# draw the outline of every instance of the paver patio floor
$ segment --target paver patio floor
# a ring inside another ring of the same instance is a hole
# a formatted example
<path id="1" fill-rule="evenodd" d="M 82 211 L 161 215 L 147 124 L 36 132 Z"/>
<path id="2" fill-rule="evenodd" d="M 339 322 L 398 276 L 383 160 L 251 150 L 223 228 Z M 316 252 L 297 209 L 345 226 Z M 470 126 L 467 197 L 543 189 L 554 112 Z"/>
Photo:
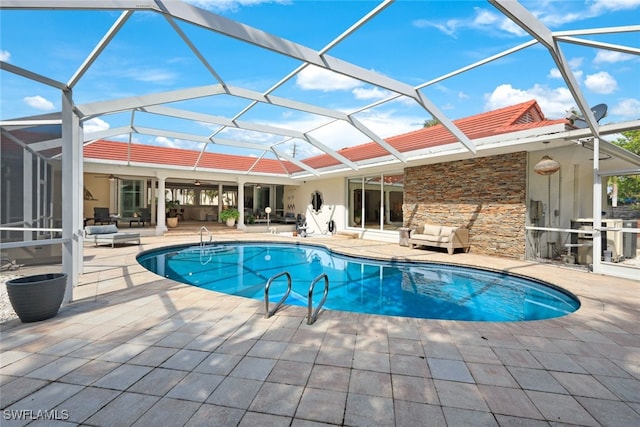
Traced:
<path id="1" fill-rule="evenodd" d="M 308 239 L 346 253 L 370 257 L 455 262 L 513 272 L 545 280 L 569 290 L 579 297 L 583 306 L 571 315 L 551 320 L 511 323 L 442 321 L 323 311 L 314 325 L 306 325 L 304 307 L 287 307 L 265 320 L 262 302 L 212 292 L 167 280 L 143 269 L 134 258 L 140 250 L 180 243 L 197 242 L 199 237 L 189 236 L 143 237 L 141 246 L 85 248 L 85 271 L 75 289 L 74 303 L 63 306 L 57 318 L 25 325 L 16 320 L 2 323 L 0 370 L 2 426 L 52 424 L 54 417 L 60 425 L 271 426 L 349 425 L 354 426 L 408 426 L 527 425 L 640 426 L 640 283 L 553 266 L 461 253 L 454 256 L 374 241 L 326 238 Z M 232 234 L 215 236 L 221 240 L 290 239 L 266 234 Z"/>

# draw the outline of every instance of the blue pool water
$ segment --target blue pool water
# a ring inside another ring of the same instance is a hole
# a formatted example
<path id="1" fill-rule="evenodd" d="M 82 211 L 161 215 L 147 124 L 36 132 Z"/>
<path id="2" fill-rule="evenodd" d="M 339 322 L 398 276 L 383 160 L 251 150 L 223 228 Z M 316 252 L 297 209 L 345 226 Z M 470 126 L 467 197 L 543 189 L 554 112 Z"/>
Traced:
<path id="1" fill-rule="evenodd" d="M 498 272 L 443 264 L 379 261 L 340 255 L 323 247 L 299 244 L 257 243 L 220 243 L 202 248 L 198 245 L 165 248 L 142 253 L 137 260 L 148 270 L 180 282 L 223 293 L 264 300 L 264 288 L 269 278 L 287 270 L 292 277 L 293 287 L 285 304 L 306 306 L 310 283 L 322 273 L 328 274 L 330 291 L 324 309 L 420 318 L 477 321 L 517 321 L 546 319 L 566 315 L 578 309 L 580 304 L 577 298 L 562 290 L 536 281 Z M 272 283 L 268 299 L 274 303 L 280 300 L 286 291 L 287 279 L 283 275 Z M 314 308 L 323 295 L 324 283 L 321 279 L 314 291 Z"/>

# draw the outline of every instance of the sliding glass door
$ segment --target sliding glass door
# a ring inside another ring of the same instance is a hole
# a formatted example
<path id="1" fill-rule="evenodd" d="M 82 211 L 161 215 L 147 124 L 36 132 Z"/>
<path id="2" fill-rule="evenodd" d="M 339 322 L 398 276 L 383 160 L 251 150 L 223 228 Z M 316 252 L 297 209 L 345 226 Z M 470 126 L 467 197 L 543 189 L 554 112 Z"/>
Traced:
<path id="1" fill-rule="evenodd" d="M 403 220 L 402 208 L 403 200 L 403 173 L 394 174 L 366 176 L 348 179 L 348 226 L 358 228 L 377 230 L 395 230 L 402 226 Z"/>

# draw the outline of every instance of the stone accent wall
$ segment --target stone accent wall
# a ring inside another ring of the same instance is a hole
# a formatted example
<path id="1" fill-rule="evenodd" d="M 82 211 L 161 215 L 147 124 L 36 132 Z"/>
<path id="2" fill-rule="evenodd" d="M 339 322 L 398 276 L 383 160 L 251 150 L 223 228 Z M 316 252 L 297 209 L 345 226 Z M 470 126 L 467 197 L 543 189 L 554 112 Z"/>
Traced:
<path id="1" fill-rule="evenodd" d="M 526 189 L 527 157 L 525 152 L 516 153 L 406 168 L 404 176 L 404 202 L 403 206 L 404 226 L 414 228 L 423 223 L 436 223 L 449 226 L 461 226 L 470 229 L 471 253 L 492 255 L 525 260 Z"/>

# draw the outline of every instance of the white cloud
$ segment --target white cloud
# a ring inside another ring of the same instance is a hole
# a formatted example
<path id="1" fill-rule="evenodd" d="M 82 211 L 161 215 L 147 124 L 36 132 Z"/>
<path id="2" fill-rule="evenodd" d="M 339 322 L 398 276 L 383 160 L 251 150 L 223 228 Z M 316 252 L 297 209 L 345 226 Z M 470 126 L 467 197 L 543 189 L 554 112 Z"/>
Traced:
<path id="1" fill-rule="evenodd" d="M 150 83 L 163 84 L 171 84 L 177 80 L 178 76 L 176 72 L 160 69 L 151 69 L 145 70 L 135 69 L 131 69 L 123 74 L 126 77 L 131 78 L 137 81 Z"/>
<path id="2" fill-rule="evenodd" d="M 596 55 L 593 61 L 595 64 L 606 63 L 614 63 L 626 61 L 634 59 L 634 55 L 625 54 L 620 52 L 612 51 L 599 50 Z"/>
<path id="3" fill-rule="evenodd" d="M 640 7 L 640 0 L 594 0 L 581 2 L 573 1 L 555 2 L 543 1 L 536 4 L 532 3 L 530 7 L 531 12 L 542 22 L 546 25 L 552 28 L 556 28 L 564 24 L 581 21 L 587 19 L 598 17 L 607 13 L 623 10 L 631 10 Z M 536 5 L 538 9 L 533 9 Z"/>
<path id="4" fill-rule="evenodd" d="M 544 24 L 550 27 L 557 27 L 567 23 L 575 22 L 593 16 L 586 11 L 581 11 L 577 12 L 573 11 L 566 11 L 545 10 L 534 13 Z M 575 5 L 575 2 L 569 2 Z"/>
<path id="5" fill-rule="evenodd" d="M 187 2 L 204 9 L 222 12 L 228 11 L 233 12 L 237 11 L 240 7 L 254 6 L 267 3 L 287 4 L 291 2 L 287 0 L 184 0 Z"/>
<path id="6" fill-rule="evenodd" d="M 566 114 L 566 110 L 575 104 L 570 92 L 567 88 L 562 87 L 556 88 L 551 88 L 537 84 L 528 89 L 520 89 L 512 87 L 510 84 L 504 84 L 495 88 L 493 92 L 489 94 L 485 94 L 485 108 L 487 111 L 496 109 L 535 99 L 538 103 L 546 117 L 553 118 L 558 118 L 562 117 Z"/>
<path id="7" fill-rule="evenodd" d="M 554 68 L 549 71 L 548 78 L 557 79 L 563 79 L 562 75 L 558 69 Z M 582 70 L 575 70 L 573 69 L 571 70 L 576 80 L 581 80 L 584 74 Z"/>
<path id="8" fill-rule="evenodd" d="M 607 72 L 603 71 L 595 74 L 588 75 L 585 79 L 585 86 L 590 90 L 596 93 L 601 94 L 609 94 L 614 92 L 618 88 L 616 79 Z"/>
<path id="9" fill-rule="evenodd" d="M 153 140 L 153 145 L 157 145 L 172 148 L 176 148 L 188 150 L 202 150 L 202 143 L 197 142 L 178 139 L 173 139 L 162 136 L 156 136 Z"/>
<path id="10" fill-rule="evenodd" d="M 9 62 L 10 60 L 11 55 L 9 51 L 4 50 L 0 49 L 0 60 L 5 62 Z"/>
<path id="11" fill-rule="evenodd" d="M 328 119 L 311 116 L 305 116 L 299 119 L 283 122 L 270 122 L 269 125 L 303 130 L 308 129 L 315 129 L 309 134 L 325 145 L 335 150 L 366 143 L 372 140 L 344 121 L 339 120 L 325 126 L 320 126 L 327 123 Z M 383 138 L 401 134 L 421 128 L 428 115 L 427 113 L 405 114 L 400 110 L 378 108 L 374 110 L 370 110 L 357 114 L 358 121 Z M 297 140 L 296 144 L 296 159 L 302 159 L 320 154 L 322 152 L 305 141 Z M 293 142 L 276 146 L 276 149 L 284 151 L 290 155 L 293 153 Z"/>
<path id="12" fill-rule="evenodd" d="M 434 22 L 429 20 L 423 19 L 415 19 L 412 23 L 415 27 L 420 28 L 426 28 L 431 27 L 435 28 L 439 30 L 445 34 L 455 38 L 456 37 L 456 33 L 459 28 L 464 26 L 463 22 L 459 20 L 449 20 L 445 22 Z"/>
<path id="13" fill-rule="evenodd" d="M 520 27 L 512 21 L 508 19 L 504 18 L 499 25 L 499 28 L 503 30 L 505 32 L 511 35 L 518 36 L 522 36 L 526 35 L 526 32 Z"/>
<path id="14" fill-rule="evenodd" d="M 562 79 L 562 75 L 559 70 L 558 68 L 552 68 L 549 72 L 548 77 L 554 79 Z"/>
<path id="15" fill-rule="evenodd" d="M 640 118 L 640 100 L 632 98 L 628 98 L 630 99 L 625 99 L 620 102 L 611 109 L 611 114 L 617 115 L 622 117 L 636 119 Z"/>
<path id="16" fill-rule="evenodd" d="M 600 14 L 609 11 L 629 10 L 635 8 L 640 7 L 640 0 L 595 0 L 588 10 L 596 14 Z"/>
<path id="17" fill-rule="evenodd" d="M 578 69 L 582 66 L 584 62 L 584 58 L 582 57 L 577 57 L 569 60 L 569 65 L 572 70 L 574 69 Z"/>
<path id="18" fill-rule="evenodd" d="M 364 85 L 361 81 L 351 78 L 317 66 L 309 65 L 296 76 L 296 85 L 303 90 L 320 90 L 325 92 L 339 90 L 350 90 Z"/>
<path id="19" fill-rule="evenodd" d="M 54 104 L 50 101 L 41 96 L 37 95 L 37 96 L 24 97 L 23 100 L 27 105 L 33 108 L 44 111 L 51 111 L 55 109 Z"/>
<path id="20" fill-rule="evenodd" d="M 236 128 L 226 128 L 217 135 L 222 138 L 238 141 L 249 142 L 257 144 L 264 144 L 267 149 L 268 145 L 272 144 L 283 139 L 285 137 L 271 134 Z"/>
<path id="21" fill-rule="evenodd" d="M 447 35 L 456 38 L 458 33 L 462 30 L 467 29 L 473 29 L 483 31 L 481 32 L 493 31 L 497 28 L 510 35 L 523 36 L 525 33 L 521 28 L 505 17 L 492 11 L 478 7 L 474 7 L 474 16 L 456 19 L 452 19 L 442 22 L 433 21 L 426 19 L 417 19 L 412 22 L 412 25 L 418 28 L 426 28 L 430 27 L 435 28 Z"/>
<path id="22" fill-rule="evenodd" d="M 428 112 L 417 116 L 413 115 L 398 114 L 397 110 L 374 110 L 358 116 L 359 120 L 376 133 L 383 138 L 399 135 L 420 128 L 424 122 Z"/>
<path id="23" fill-rule="evenodd" d="M 568 61 L 569 67 L 575 76 L 578 80 L 582 78 L 584 72 L 580 69 L 582 66 L 585 58 L 580 57 L 576 57 Z M 558 68 L 554 68 L 549 71 L 548 78 L 558 79 L 562 79 L 562 75 Z"/>
<path id="24" fill-rule="evenodd" d="M 106 130 L 110 128 L 109 123 L 99 118 L 93 118 L 83 123 L 83 129 L 85 133 L 92 133 Z"/>
<path id="25" fill-rule="evenodd" d="M 353 89 L 352 93 L 353 93 L 356 99 L 361 100 L 380 100 L 392 96 L 392 92 L 377 87 L 367 88 L 358 87 L 358 88 Z"/>
<path id="26" fill-rule="evenodd" d="M 473 24 L 477 26 L 488 25 L 492 25 L 498 21 L 499 17 L 494 13 L 487 11 L 489 10 L 479 8 L 475 8 L 476 16 L 473 21 Z"/>

